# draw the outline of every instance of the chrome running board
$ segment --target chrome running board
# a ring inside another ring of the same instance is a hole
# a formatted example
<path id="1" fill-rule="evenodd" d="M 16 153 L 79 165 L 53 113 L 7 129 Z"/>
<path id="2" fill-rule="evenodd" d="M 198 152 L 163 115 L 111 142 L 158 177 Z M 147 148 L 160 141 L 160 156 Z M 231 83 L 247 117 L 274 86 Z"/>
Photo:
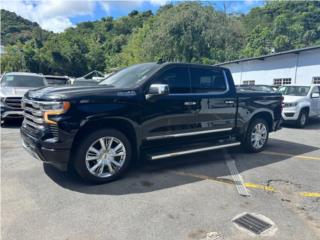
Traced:
<path id="1" fill-rule="evenodd" d="M 231 147 L 238 146 L 242 143 L 239 142 L 234 142 L 232 143 L 219 145 L 208 147 L 199 148 L 188 150 L 176 152 L 167 153 L 158 155 L 154 155 L 149 158 L 152 160 L 157 160 L 159 159 L 173 157 L 183 155 L 190 154 L 194 153 L 207 151 L 214 150 L 218 149 Z"/>

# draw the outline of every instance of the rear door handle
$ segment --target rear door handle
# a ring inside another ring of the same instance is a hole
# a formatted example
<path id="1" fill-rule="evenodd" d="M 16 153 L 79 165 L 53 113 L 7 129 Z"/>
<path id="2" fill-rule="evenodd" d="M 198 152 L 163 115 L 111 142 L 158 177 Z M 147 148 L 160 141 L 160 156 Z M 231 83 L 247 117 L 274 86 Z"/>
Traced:
<path id="1" fill-rule="evenodd" d="M 184 105 L 187 106 L 191 106 L 196 105 L 196 102 L 184 102 Z"/>
<path id="2" fill-rule="evenodd" d="M 234 104 L 236 102 L 232 100 L 227 100 L 226 99 L 225 104 Z"/>

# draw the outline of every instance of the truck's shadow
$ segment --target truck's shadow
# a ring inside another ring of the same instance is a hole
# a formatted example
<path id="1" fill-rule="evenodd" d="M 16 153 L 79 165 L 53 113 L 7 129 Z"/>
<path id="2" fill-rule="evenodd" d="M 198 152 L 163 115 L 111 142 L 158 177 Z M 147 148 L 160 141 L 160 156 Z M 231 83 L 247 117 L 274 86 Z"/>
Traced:
<path id="1" fill-rule="evenodd" d="M 230 175 L 225 160 L 228 158 L 234 158 L 240 173 L 247 170 L 289 159 L 291 156 L 277 155 L 275 156 L 262 153 L 258 154 L 246 154 L 240 147 L 227 150 L 226 154 L 222 151 L 214 151 L 161 160 L 147 163 L 143 165 L 130 170 L 128 174 L 121 179 L 110 183 L 99 185 L 89 185 L 82 182 L 75 176 L 61 172 L 48 165 L 44 165 L 45 173 L 56 183 L 65 188 L 70 190 L 88 194 L 99 194 L 114 195 L 133 194 L 150 192 L 168 188 L 176 187 L 194 182 L 204 180 L 196 176 L 207 176 L 213 179 L 224 178 Z M 318 148 L 306 145 L 274 139 L 270 139 L 269 144 L 266 151 L 270 151 L 295 155 L 300 155 L 317 150 Z"/>
<path id="2" fill-rule="evenodd" d="M 8 128 L 12 129 L 16 128 L 20 128 L 22 123 L 22 119 L 11 119 L 11 120 L 5 123 L 1 122 L 1 128 Z"/>

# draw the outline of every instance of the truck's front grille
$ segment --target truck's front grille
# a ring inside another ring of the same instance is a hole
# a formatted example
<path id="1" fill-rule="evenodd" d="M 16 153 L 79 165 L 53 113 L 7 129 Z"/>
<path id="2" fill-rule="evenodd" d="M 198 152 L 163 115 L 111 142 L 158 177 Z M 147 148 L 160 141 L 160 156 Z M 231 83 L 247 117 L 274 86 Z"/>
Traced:
<path id="1" fill-rule="evenodd" d="M 45 129 L 46 133 L 50 133 L 48 136 L 57 140 L 59 140 L 59 130 L 57 125 L 49 125 L 45 124 L 43 117 L 43 113 L 40 109 L 40 104 L 44 104 L 48 102 L 33 101 L 25 98 L 21 101 L 23 102 L 24 118 L 23 126 L 25 126 L 31 131 L 37 130 L 41 130 Z"/>
<path id="2" fill-rule="evenodd" d="M 57 125 L 50 125 L 50 131 L 53 136 L 55 139 L 59 139 L 59 131 Z"/>
<path id="3" fill-rule="evenodd" d="M 15 109 L 20 110 L 21 108 L 21 99 L 23 98 L 19 97 L 9 97 L 5 98 L 5 101 L 4 101 L 7 106 Z"/>
<path id="4" fill-rule="evenodd" d="M 41 112 L 39 104 L 36 102 L 31 100 L 23 99 L 23 103 L 24 117 L 24 123 L 30 127 L 32 128 L 39 129 L 43 129 L 44 127 L 44 122 L 42 116 L 42 112 Z"/>

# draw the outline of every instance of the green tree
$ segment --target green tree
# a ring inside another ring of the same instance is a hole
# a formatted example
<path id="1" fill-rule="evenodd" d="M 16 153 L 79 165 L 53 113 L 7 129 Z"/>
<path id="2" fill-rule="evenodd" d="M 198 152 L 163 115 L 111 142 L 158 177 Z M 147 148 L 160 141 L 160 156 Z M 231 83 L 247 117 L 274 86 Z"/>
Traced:
<path id="1" fill-rule="evenodd" d="M 2 56 L 1 57 L 1 72 L 20 71 L 27 71 L 27 67 L 25 61 L 25 57 L 23 52 L 21 48 L 18 47 L 20 46 L 8 46 L 6 49 L 6 53 Z"/>

